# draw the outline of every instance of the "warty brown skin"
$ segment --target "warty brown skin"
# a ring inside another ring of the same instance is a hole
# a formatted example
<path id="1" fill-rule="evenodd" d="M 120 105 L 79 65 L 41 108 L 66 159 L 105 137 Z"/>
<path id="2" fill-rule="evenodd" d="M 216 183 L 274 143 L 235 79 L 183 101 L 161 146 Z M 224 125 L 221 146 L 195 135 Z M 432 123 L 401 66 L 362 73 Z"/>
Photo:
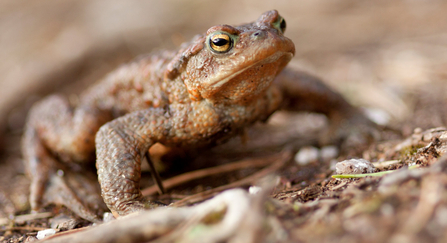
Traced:
<path id="1" fill-rule="evenodd" d="M 23 141 L 23 151 L 26 167 L 32 180 L 30 201 L 33 210 L 37 210 L 42 204 L 56 201 L 65 205 L 82 217 L 94 221 L 99 221 L 96 216 L 75 192 L 61 189 L 60 193 L 70 195 L 62 202 L 50 198 L 45 185 L 55 176 L 60 161 L 67 163 L 89 163 L 96 150 L 96 166 L 103 199 L 115 216 L 128 214 L 148 207 L 140 192 L 141 161 L 148 149 L 155 143 L 186 148 L 195 148 L 215 144 L 237 134 L 245 127 L 257 121 L 264 121 L 275 111 L 281 108 L 293 110 L 307 110 L 321 112 L 340 121 L 350 121 L 354 124 L 371 124 L 361 113 L 350 105 L 338 94 L 330 90 L 320 81 L 312 76 L 283 69 L 295 53 L 294 43 L 284 35 L 285 23 L 275 10 L 264 13 L 256 22 L 234 27 L 226 25 L 215 26 L 209 29 L 206 34 L 196 36 L 191 42 L 183 44 L 178 52 L 163 52 L 141 58 L 116 70 L 81 95 L 78 104 L 70 104 L 64 96 L 53 95 L 36 104 L 30 112 Z M 226 46 L 213 46 L 212 39 L 223 35 L 233 42 Z M 213 48 L 217 49 L 224 52 L 215 52 Z"/>

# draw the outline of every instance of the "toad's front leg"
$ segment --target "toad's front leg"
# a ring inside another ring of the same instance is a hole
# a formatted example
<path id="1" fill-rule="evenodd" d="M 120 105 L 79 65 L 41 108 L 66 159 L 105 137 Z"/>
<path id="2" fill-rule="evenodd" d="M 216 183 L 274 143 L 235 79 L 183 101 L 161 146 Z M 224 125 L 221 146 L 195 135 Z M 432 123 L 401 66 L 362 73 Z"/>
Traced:
<path id="1" fill-rule="evenodd" d="M 101 188 L 101 194 L 108 207 L 116 217 L 126 215 L 132 212 L 146 209 L 152 207 L 149 202 L 144 201 L 140 189 L 141 167 L 141 160 L 150 147 L 157 142 L 166 143 L 172 143 L 172 139 L 178 138 L 179 133 L 174 132 L 179 122 L 185 119 L 173 118 L 171 112 L 178 114 L 182 113 L 177 110 L 173 111 L 169 108 L 150 108 L 150 109 L 133 112 L 112 121 L 101 127 L 96 136 L 96 152 L 97 158 L 96 163 L 98 178 Z"/>

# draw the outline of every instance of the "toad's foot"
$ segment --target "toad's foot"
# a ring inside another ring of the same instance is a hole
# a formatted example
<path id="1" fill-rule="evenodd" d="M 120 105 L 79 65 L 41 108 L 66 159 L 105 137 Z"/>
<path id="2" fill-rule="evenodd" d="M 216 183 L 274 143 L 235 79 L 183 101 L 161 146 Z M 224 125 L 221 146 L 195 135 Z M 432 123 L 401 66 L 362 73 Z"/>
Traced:
<path id="1" fill-rule="evenodd" d="M 75 173 L 72 171 L 52 168 L 38 175 L 34 175 L 31 186 L 30 201 L 32 211 L 36 211 L 42 206 L 50 204 L 63 205 L 72 211 L 80 217 L 93 222 L 100 222 L 101 220 L 95 212 L 99 212 L 104 210 L 105 206 L 99 194 L 99 186 L 93 184 L 94 178 L 91 178 L 93 174 L 87 175 L 84 173 Z"/>
<path id="2" fill-rule="evenodd" d="M 59 205 L 64 205 L 80 217 L 93 222 L 100 222 L 101 220 L 95 212 L 99 212 L 104 211 L 105 206 L 99 194 L 99 187 L 92 184 L 92 179 L 80 173 L 66 172 L 59 169 L 56 173 L 52 173 L 48 178 L 48 182 L 44 193 L 42 196 L 42 202 L 45 204 L 53 203 Z"/>
<path id="3" fill-rule="evenodd" d="M 378 125 L 371 121 L 358 111 L 350 115 L 343 114 L 335 115 L 330 116 L 330 125 L 326 130 L 322 132 L 320 139 L 320 143 L 324 145 L 326 144 L 335 143 L 340 146 L 343 150 L 350 149 L 355 147 L 364 146 L 369 144 L 373 141 L 376 141 L 380 139 L 380 128 Z"/>
<path id="4" fill-rule="evenodd" d="M 47 150 L 38 140 L 37 136 L 28 136 L 34 143 L 25 143 L 30 145 L 28 152 L 25 156 L 26 166 L 27 172 L 31 178 L 30 197 L 31 211 L 38 211 L 42 206 L 53 203 L 59 205 L 64 205 L 80 217 L 93 222 L 100 222 L 100 218 L 93 211 L 101 211 L 101 207 L 106 208 L 99 194 L 99 186 L 96 181 L 96 177 L 93 173 L 86 171 L 79 173 L 70 168 L 64 168 L 64 165 L 58 162 Z"/>

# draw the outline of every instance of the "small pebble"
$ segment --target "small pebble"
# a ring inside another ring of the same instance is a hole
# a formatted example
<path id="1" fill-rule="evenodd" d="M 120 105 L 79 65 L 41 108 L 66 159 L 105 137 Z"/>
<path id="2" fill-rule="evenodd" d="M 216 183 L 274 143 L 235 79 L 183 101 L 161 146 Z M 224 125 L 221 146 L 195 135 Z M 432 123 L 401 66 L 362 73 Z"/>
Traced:
<path id="1" fill-rule="evenodd" d="M 326 147 L 322 147 L 320 151 L 320 157 L 321 157 L 323 161 L 328 161 L 337 157 L 339 153 L 339 151 L 337 147 L 335 146 L 324 146 Z"/>
<path id="2" fill-rule="evenodd" d="M 108 212 L 105 212 L 103 215 L 103 219 L 104 223 L 107 222 L 111 222 L 109 221 L 115 220 L 115 218 L 112 213 Z"/>
<path id="3" fill-rule="evenodd" d="M 339 174 L 356 174 L 371 173 L 375 172 L 375 168 L 373 164 L 370 162 L 364 159 L 352 159 L 348 160 L 345 160 L 337 163 L 335 167 L 336 169 L 336 173 Z"/>
<path id="4" fill-rule="evenodd" d="M 64 231 L 68 230 L 73 229 L 78 225 L 79 221 L 75 219 L 70 217 L 67 215 L 62 214 L 60 215 L 59 215 L 50 220 L 50 224 L 51 228 L 55 229 L 59 229 L 60 231 Z"/>
<path id="5" fill-rule="evenodd" d="M 38 239 L 35 237 L 33 236 L 29 236 L 25 239 L 24 243 L 34 242 L 38 242 Z M 0 240 L 3 240 L 1 238 L 0 236 Z"/>
<path id="6" fill-rule="evenodd" d="M 368 108 L 364 110 L 365 115 L 370 119 L 376 123 L 380 125 L 386 125 L 390 122 L 391 118 L 391 115 L 389 114 L 384 110 L 376 108 Z"/>
<path id="7" fill-rule="evenodd" d="M 36 238 L 40 240 L 43 239 L 48 236 L 54 235 L 56 232 L 56 230 L 54 229 L 47 229 L 39 231 L 38 232 Z"/>
<path id="8" fill-rule="evenodd" d="M 262 190 L 262 188 L 257 186 L 250 186 L 248 191 L 250 192 L 248 193 L 253 195 L 256 194 Z"/>
<path id="9" fill-rule="evenodd" d="M 304 146 L 306 147 L 302 147 L 296 154 L 294 158 L 295 162 L 300 165 L 306 165 L 310 163 L 318 160 L 319 154 L 319 149 L 311 146 Z"/>
<path id="10" fill-rule="evenodd" d="M 423 132 L 422 128 L 418 127 L 414 129 L 413 133 L 416 134 L 421 134 Z"/>

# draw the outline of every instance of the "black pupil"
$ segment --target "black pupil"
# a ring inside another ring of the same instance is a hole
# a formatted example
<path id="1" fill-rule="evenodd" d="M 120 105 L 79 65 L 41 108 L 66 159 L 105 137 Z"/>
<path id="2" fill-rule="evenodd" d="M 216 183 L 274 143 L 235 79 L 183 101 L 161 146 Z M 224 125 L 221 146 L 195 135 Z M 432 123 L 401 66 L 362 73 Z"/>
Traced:
<path id="1" fill-rule="evenodd" d="M 212 40 L 214 45 L 219 46 L 223 46 L 228 44 L 228 40 L 223 38 L 217 38 Z"/>
<path id="2" fill-rule="evenodd" d="M 286 23 L 284 19 L 282 19 L 280 23 L 280 27 L 282 31 L 284 31 L 286 27 Z"/>

